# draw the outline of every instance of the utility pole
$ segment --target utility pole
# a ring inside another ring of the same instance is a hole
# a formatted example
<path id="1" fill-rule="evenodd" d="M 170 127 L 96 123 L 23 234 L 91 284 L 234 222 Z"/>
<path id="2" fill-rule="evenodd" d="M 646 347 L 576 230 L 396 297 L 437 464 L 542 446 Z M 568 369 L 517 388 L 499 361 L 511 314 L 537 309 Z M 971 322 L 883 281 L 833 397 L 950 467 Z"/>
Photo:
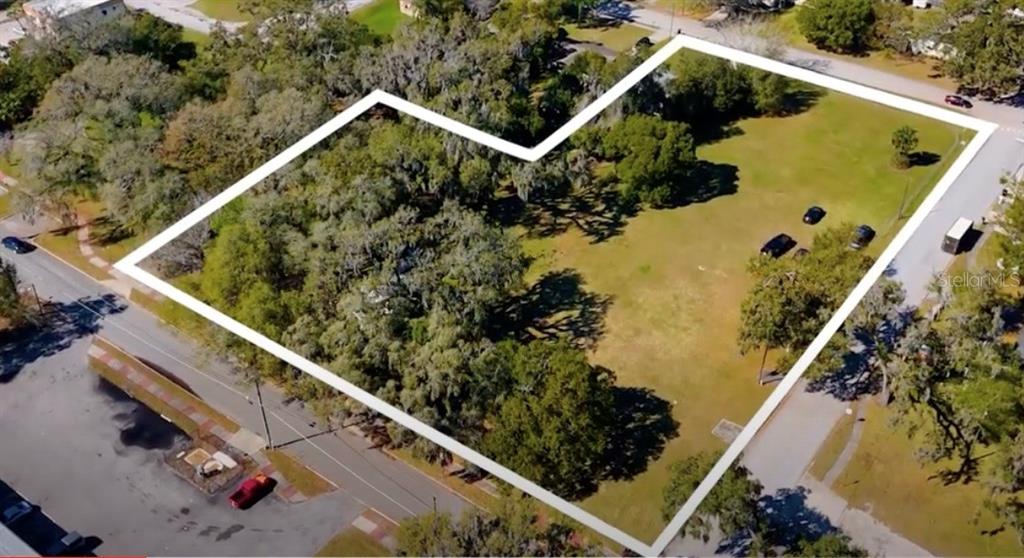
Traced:
<path id="1" fill-rule="evenodd" d="M 669 32 L 670 37 L 672 36 L 674 27 L 674 21 L 676 9 L 676 5 L 678 4 L 678 0 L 673 0 L 671 7 L 670 25 Z"/>
<path id="2" fill-rule="evenodd" d="M 273 449 L 274 445 L 273 445 L 267 417 L 260 388 L 261 382 L 259 378 L 257 378 L 255 383 L 256 393 L 264 427 L 267 444 L 266 449 Z"/>

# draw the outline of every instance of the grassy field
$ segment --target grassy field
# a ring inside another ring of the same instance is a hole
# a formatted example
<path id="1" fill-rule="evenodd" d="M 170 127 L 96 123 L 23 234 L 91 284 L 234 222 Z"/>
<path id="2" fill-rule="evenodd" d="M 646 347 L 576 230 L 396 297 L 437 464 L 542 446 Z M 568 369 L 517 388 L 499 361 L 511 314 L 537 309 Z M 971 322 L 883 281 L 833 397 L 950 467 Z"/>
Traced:
<path id="1" fill-rule="evenodd" d="M 651 34 L 651 30 L 624 23 L 616 26 L 583 28 L 572 24 L 564 26 L 570 38 L 580 41 L 599 43 L 616 52 L 623 52 L 634 46 L 638 40 Z"/>
<path id="2" fill-rule="evenodd" d="M 840 456 L 852 434 L 853 427 L 857 423 L 855 414 L 843 414 L 833 428 L 825 442 L 819 449 L 809 469 L 810 474 L 819 480 L 823 480 Z"/>
<path id="3" fill-rule="evenodd" d="M 201 50 L 209 44 L 211 40 L 207 34 L 191 29 L 185 28 L 182 33 L 182 37 L 185 41 L 194 43 L 197 50 Z"/>
<path id="4" fill-rule="evenodd" d="M 355 20 L 365 25 L 376 34 L 389 37 L 401 23 L 411 18 L 400 12 L 398 0 L 373 0 L 372 2 L 354 11 L 350 16 Z"/>
<path id="5" fill-rule="evenodd" d="M 771 23 L 793 47 L 822 55 L 844 60 L 886 72 L 929 83 L 952 92 L 957 89 L 956 83 L 951 79 L 941 75 L 936 68 L 936 61 L 926 58 L 909 57 L 876 50 L 862 56 L 851 56 L 828 52 L 819 49 L 805 39 L 799 30 L 796 17 L 799 6 L 781 13 Z M 914 10 L 915 15 L 920 11 Z"/>
<path id="6" fill-rule="evenodd" d="M 660 11 L 672 14 L 682 15 L 697 19 L 701 19 L 708 16 L 716 10 L 718 6 L 714 0 L 654 0 L 650 3 L 650 7 Z"/>
<path id="7" fill-rule="evenodd" d="M 321 476 L 284 451 L 280 450 L 268 450 L 264 453 L 268 459 L 281 474 L 302 494 L 308 498 L 314 497 L 334 490 L 334 486 Z"/>
<path id="8" fill-rule="evenodd" d="M 929 551 L 938 555 L 967 556 L 1021 556 L 1024 552 L 1012 530 L 999 530 L 1000 522 L 982 505 L 987 491 L 980 483 L 944 485 L 936 475 L 945 464 L 923 466 L 914 456 L 914 444 L 908 440 L 906 432 L 890 426 L 888 411 L 876 403 L 868 403 L 863 436 L 851 462 L 832 488 L 852 505 L 867 510 L 877 519 Z"/>
<path id="9" fill-rule="evenodd" d="M 877 254 L 902 222 L 897 216 L 901 204 L 910 210 L 932 187 L 960 147 L 957 128 L 838 94 L 826 94 L 808 111 L 791 117 L 755 119 L 739 123 L 740 134 L 699 148 L 699 157 L 727 168 L 733 164 L 738 171 L 737 192 L 691 206 L 665 210 L 647 210 L 630 219 L 619 235 L 596 244 L 577 227 L 555 236 L 525 239 L 526 251 L 535 258 L 530 274 L 533 279 L 551 271 L 572 270 L 580 274 L 584 290 L 609 301 L 601 336 L 591 352 L 592 362 L 612 369 L 620 385 L 648 388 L 673 405 L 672 415 L 679 424 L 678 436 L 669 442 L 660 458 L 632 480 L 607 482 L 581 505 L 637 537 L 649 540 L 663 528 L 658 506 L 670 463 L 699 451 L 725 447 L 710 431 L 723 418 L 743 425 L 774 386 L 759 386 L 756 381 L 760 355 L 740 356 L 736 345 L 740 302 L 750 286 L 745 269 L 748 259 L 775 233 L 786 232 L 805 245 L 817 230 L 845 221 L 870 224 L 880 233 L 872 248 Z M 891 132 L 905 123 L 919 129 L 921 149 L 943 155 L 940 164 L 897 172 L 891 165 Z M 822 224 L 812 229 L 799 221 L 806 208 L 817 203 L 830 212 Z"/>
<path id="10" fill-rule="evenodd" d="M 226 21 L 243 22 L 251 21 L 251 16 L 239 10 L 238 4 L 237 0 L 196 0 L 191 7 L 214 19 Z"/>
<path id="11" fill-rule="evenodd" d="M 316 557 L 384 557 L 393 555 L 393 552 L 381 545 L 372 538 L 361 531 L 350 527 L 336 535 L 329 541 L 316 553 Z"/>
<path id="12" fill-rule="evenodd" d="M 77 236 L 78 228 L 74 226 L 70 227 L 58 227 L 33 238 L 34 243 L 62 259 L 74 267 L 100 281 L 108 280 L 112 277 L 104 270 L 93 265 L 89 261 L 81 252 Z M 82 200 L 75 204 L 75 209 L 79 216 L 90 221 L 98 217 L 102 212 L 102 205 L 98 202 L 86 200 Z"/>

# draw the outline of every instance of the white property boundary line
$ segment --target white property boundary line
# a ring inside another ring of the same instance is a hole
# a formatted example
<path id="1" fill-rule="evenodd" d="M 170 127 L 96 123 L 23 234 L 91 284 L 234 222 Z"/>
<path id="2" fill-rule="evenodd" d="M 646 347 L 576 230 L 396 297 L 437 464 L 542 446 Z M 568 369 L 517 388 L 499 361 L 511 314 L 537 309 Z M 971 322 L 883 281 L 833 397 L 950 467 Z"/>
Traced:
<path id="1" fill-rule="evenodd" d="M 807 368 L 943 196 L 999 126 L 983 120 L 767 58 L 684 35 L 678 35 L 628 75 L 537 146 L 528 149 L 496 137 L 379 90 L 372 92 L 134 251 L 113 266 L 120 271 L 389 418 L 604 535 L 646 557 L 660 554 L 790 391 Z M 141 261 L 377 104 L 382 104 L 506 154 L 531 162 L 542 158 L 682 48 L 698 51 L 976 131 L 973 139 L 858 284 L 726 451 L 653 544 L 646 544 L 351 383 L 185 293 L 139 267 Z"/>

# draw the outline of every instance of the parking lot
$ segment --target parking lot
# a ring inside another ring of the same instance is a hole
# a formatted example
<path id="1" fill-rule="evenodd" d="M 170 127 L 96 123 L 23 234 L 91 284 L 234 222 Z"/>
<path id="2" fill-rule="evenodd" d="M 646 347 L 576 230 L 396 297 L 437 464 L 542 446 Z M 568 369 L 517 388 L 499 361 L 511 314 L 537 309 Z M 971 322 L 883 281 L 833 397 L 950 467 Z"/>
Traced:
<path id="1" fill-rule="evenodd" d="M 73 529 L 87 538 L 87 548 L 99 554 L 256 555 L 311 555 L 338 530 L 349 525 L 364 509 L 341 490 L 298 504 L 287 504 L 271 495 L 244 512 L 230 508 L 223 493 L 208 498 L 173 473 L 161 462 L 166 452 L 185 439 L 183 433 L 87 369 L 88 334 L 57 346 L 67 347 L 53 354 L 31 353 L 21 360 L 26 364 L 0 382 L 0 456 L 0 506 L 15 502 L 19 496 L 37 506 L 35 511 L 9 526 L 37 548 Z M 32 339 L 0 338 L 0 353 L 6 358 L 16 356 L 13 345 L 33 347 Z"/>

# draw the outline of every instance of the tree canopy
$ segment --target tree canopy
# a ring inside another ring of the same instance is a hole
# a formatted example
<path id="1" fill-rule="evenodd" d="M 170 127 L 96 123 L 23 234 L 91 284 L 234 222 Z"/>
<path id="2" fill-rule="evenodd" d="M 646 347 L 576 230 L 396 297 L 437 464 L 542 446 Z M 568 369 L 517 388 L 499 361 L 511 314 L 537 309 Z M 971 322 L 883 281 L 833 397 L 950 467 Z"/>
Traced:
<path id="1" fill-rule="evenodd" d="M 874 19 L 873 0 L 808 0 L 798 13 L 797 22 L 805 38 L 819 48 L 840 52 L 859 52 L 867 47 Z"/>

